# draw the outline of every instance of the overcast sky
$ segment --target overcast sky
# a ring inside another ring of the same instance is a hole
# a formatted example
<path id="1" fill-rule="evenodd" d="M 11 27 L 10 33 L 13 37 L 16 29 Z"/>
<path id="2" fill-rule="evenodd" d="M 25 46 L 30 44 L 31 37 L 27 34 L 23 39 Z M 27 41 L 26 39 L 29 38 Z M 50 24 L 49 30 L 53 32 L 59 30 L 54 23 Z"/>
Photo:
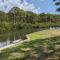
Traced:
<path id="1" fill-rule="evenodd" d="M 53 13 L 54 14 L 59 12 L 56 12 L 56 6 L 54 4 L 53 0 L 0 0 L 0 10 L 3 11 L 8 12 L 11 8 L 15 7 L 15 6 L 20 8 L 21 9 L 25 10 L 26 11 L 31 11 L 37 13 L 44 13 L 42 12 L 47 13 Z"/>

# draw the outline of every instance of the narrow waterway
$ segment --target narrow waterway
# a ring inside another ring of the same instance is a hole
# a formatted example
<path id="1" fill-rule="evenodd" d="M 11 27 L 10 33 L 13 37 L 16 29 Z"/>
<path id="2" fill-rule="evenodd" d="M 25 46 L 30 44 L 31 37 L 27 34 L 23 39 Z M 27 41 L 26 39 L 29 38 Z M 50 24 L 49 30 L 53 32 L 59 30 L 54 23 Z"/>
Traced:
<path id="1" fill-rule="evenodd" d="M 18 32 L 14 33 L 16 32 L 12 33 L 5 34 L 0 36 L 0 48 L 8 45 L 13 44 L 19 41 L 20 40 L 21 40 L 20 34 Z"/>
<path id="2" fill-rule="evenodd" d="M 17 42 L 21 41 L 21 37 L 19 32 L 12 32 L 14 33 L 5 34 L 1 36 L 0 37 L 0 48 L 13 44 L 17 43 Z M 51 27 L 48 29 L 60 29 L 60 27 Z"/>

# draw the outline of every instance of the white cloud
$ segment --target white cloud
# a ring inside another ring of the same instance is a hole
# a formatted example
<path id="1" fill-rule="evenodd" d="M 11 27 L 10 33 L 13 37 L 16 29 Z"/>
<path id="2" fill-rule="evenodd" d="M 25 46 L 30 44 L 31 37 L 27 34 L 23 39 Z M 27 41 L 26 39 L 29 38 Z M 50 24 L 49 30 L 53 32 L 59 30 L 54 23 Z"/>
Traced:
<path id="1" fill-rule="evenodd" d="M 40 12 L 40 8 L 36 8 L 38 9 L 34 9 L 33 12 L 39 14 Z"/>
<path id="2" fill-rule="evenodd" d="M 25 5 L 23 3 L 20 7 L 20 8 L 25 10 L 26 11 L 31 11 L 36 8 L 35 7 L 33 4 L 29 4 Z"/>
<path id="3" fill-rule="evenodd" d="M 1 2 L 0 6 L 0 10 L 5 10 L 3 11 L 8 12 L 11 8 L 16 6 L 20 8 L 20 9 L 24 9 L 26 11 L 32 11 L 36 13 L 38 13 L 40 9 L 41 8 L 37 8 L 37 10 L 35 6 L 33 3 L 29 4 L 26 0 L 2 0 L 4 1 L 0 0 L 0 4 Z"/>

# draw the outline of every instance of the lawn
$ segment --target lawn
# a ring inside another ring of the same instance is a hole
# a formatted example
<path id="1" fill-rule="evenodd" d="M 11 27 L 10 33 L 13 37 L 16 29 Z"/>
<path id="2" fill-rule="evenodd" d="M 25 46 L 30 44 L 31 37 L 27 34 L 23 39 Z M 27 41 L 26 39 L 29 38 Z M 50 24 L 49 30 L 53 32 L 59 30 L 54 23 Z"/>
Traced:
<path id="1" fill-rule="evenodd" d="M 60 29 L 46 29 L 48 30 L 44 30 L 32 33 L 27 35 L 28 37 L 29 39 L 30 37 L 30 40 L 43 39 L 49 38 L 52 37 L 60 36 Z"/>

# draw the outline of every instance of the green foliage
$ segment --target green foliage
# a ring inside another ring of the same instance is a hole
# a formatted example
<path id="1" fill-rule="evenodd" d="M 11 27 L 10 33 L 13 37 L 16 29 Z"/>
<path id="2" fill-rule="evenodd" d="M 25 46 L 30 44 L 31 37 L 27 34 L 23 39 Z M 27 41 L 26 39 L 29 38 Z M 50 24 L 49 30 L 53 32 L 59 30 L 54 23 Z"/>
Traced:
<path id="1" fill-rule="evenodd" d="M 60 8 L 58 8 L 57 11 L 60 11 Z"/>
<path id="2" fill-rule="evenodd" d="M 5 13 L 0 11 L 0 35 L 3 34 L 11 32 L 20 31 L 20 35 L 24 35 L 23 36 L 28 33 L 29 33 L 40 30 L 40 29 L 52 27 L 60 27 L 60 15 L 46 14 L 45 13 L 37 14 L 34 13 L 29 11 L 24 11 L 16 7 L 12 8 L 9 12 L 10 13 Z"/>
<path id="3" fill-rule="evenodd" d="M 45 39 L 40 39 L 27 42 L 25 42 L 21 44 L 20 43 L 18 44 L 14 47 L 8 48 L 1 51 L 0 52 L 0 60 L 33 60 L 31 59 L 36 60 L 50 60 L 47 58 L 53 58 L 53 60 L 59 60 L 60 54 L 59 55 L 60 51 L 60 49 L 59 49 L 56 47 L 54 46 L 59 45 L 60 41 L 60 36 L 58 37 L 51 38 Z M 57 59 L 55 58 L 58 57 Z M 59 46 L 59 48 L 60 48 L 60 47 Z M 58 52 L 58 51 L 59 51 L 59 52 Z"/>
<path id="4" fill-rule="evenodd" d="M 56 2 L 55 5 L 60 5 L 60 2 Z"/>
<path id="5" fill-rule="evenodd" d="M 59 8 L 60 4 L 60 0 L 52 0 L 57 2 L 55 2 L 55 5 L 59 7 L 55 10 L 59 12 L 60 12 L 60 6 Z"/>

